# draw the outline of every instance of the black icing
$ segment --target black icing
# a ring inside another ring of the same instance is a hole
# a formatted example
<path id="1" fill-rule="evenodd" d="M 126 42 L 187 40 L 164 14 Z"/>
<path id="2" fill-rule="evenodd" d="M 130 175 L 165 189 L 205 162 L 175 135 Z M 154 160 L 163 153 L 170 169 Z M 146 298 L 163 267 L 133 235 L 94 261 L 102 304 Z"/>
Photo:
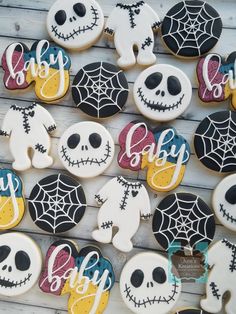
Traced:
<path id="1" fill-rule="evenodd" d="M 161 82 L 163 77 L 162 73 L 158 72 L 157 72 L 150 74 L 146 79 L 144 83 L 147 88 L 152 90 L 153 89 L 157 88 Z"/>
<path id="2" fill-rule="evenodd" d="M 225 195 L 225 198 L 227 202 L 233 205 L 235 205 L 236 203 L 236 185 L 233 186 L 229 189 L 227 191 Z"/>
<path id="3" fill-rule="evenodd" d="M 136 288 L 138 288 L 142 285 L 144 278 L 144 274 L 142 270 L 138 269 L 134 271 L 131 276 L 130 281 L 132 285 Z"/>
<path id="4" fill-rule="evenodd" d="M 59 10 L 55 15 L 55 20 L 57 24 L 61 26 L 62 25 L 65 23 L 67 16 L 66 17 L 66 12 L 63 10 Z"/>
<path id="5" fill-rule="evenodd" d="M 167 278 L 165 270 L 161 267 L 157 267 L 153 270 L 152 277 L 153 275 L 153 280 L 160 284 L 162 284 L 166 282 Z"/>
<path id="6" fill-rule="evenodd" d="M 101 136 L 97 133 L 93 133 L 89 135 L 89 141 L 92 147 L 95 148 L 95 149 L 100 147 L 102 142 L 102 140 Z"/>
<path id="7" fill-rule="evenodd" d="M 0 263 L 2 262 L 7 258 L 11 251 L 10 247 L 6 245 L 2 245 L 4 246 L 0 246 Z"/>
<path id="8" fill-rule="evenodd" d="M 67 144 L 70 149 L 75 149 L 78 145 L 80 142 L 80 135 L 78 133 L 74 133 L 76 134 L 72 134 L 69 138 L 68 137 Z"/>
<path id="9" fill-rule="evenodd" d="M 80 17 L 84 17 L 86 14 L 86 8 L 84 4 L 80 3 L 76 3 L 73 7 L 74 12 Z"/>
<path id="10" fill-rule="evenodd" d="M 31 264 L 31 261 L 29 255 L 24 251 L 18 251 L 15 256 L 15 264 L 17 269 L 21 271 L 25 271 L 29 269 Z"/>
<path id="11" fill-rule="evenodd" d="M 179 80 L 176 76 L 169 76 L 167 80 L 167 88 L 170 95 L 175 96 L 179 94 L 182 90 L 180 81 Z"/>
<path id="12" fill-rule="evenodd" d="M 197 309 L 193 309 L 189 308 L 191 309 L 187 309 L 180 311 L 179 311 L 174 314 L 210 314 L 210 313 L 203 311 L 205 310 Z"/>

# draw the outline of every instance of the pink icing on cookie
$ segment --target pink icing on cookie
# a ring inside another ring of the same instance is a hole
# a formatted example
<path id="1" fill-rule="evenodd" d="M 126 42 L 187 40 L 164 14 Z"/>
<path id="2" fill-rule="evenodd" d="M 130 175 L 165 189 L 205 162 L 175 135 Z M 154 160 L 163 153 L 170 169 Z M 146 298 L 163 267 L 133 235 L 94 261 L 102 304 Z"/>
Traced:
<path id="1" fill-rule="evenodd" d="M 51 288 L 52 283 L 49 282 L 48 277 L 48 261 L 50 257 L 53 252 L 57 247 L 55 246 L 51 246 L 48 251 L 46 255 L 45 264 L 45 266 L 40 278 L 39 283 L 41 290 L 47 293 L 51 293 L 55 295 L 60 295 L 66 281 L 66 279 L 63 279 L 63 275 L 69 270 L 67 269 L 73 269 L 75 266 L 75 261 L 74 257 L 69 254 L 70 253 L 65 250 L 61 250 L 57 255 L 54 261 L 53 268 L 53 275 L 62 278 L 61 281 L 60 287 L 56 291 L 52 291 Z"/>
<path id="2" fill-rule="evenodd" d="M 136 171 L 141 169 L 142 157 L 142 151 L 154 143 L 155 145 L 155 140 L 152 131 L 148 130 L 144 123 L 139 123 L 139 127 L 136 122 L 131 122 L 122 130 L 119 136 L 119 142 L 121 149 L 118 155 L 118 164 L 123 168 L 132 170 Z"/>

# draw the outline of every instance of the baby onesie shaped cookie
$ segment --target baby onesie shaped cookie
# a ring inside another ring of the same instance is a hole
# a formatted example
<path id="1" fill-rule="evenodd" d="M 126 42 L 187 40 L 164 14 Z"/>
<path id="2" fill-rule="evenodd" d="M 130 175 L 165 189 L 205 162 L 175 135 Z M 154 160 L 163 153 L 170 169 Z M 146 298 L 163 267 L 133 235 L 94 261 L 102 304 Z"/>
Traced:
<path id="1" fill-rule="evenodd" d="M 114 36 L 114 41 L 117 52 L 120 57 L 117 62 L 121 68 L 127 68 L 136 64 L 136 60 L 133 48 L 136 46 L 138 50 L 137 63 L 146 66 L 155 63 L 156 57 L 153 52 L 154 44 L 154 32 L 158 30 L 160 25 L 160 19 L 151 7 L 143 1 L 139 1 L 132 4 L 118 3 L 111 13 L 105 25 L 105 33 L 110 36 Z"/>
<path id="2" fill-rule="evenodd" d="M 225 239 L 222 240 L 217 242 L 209 249 L 208 254 L 208 262 L 210 269 L 206 286 L 206 298 L 201 300 L 201 307 L 206 311 L 212 313 L 216 313 L 220 312 L 223 308 L 223 297 L 226 292 L 230 293 L 230 297 L 225 306 L 225 314 L 234 314 L 236 307 L 236 288 L 235 284 L 236 278 L 236 245 Z"/>
<path id="3" fill-rule="evenodd" d="M 38 280 L 41 271 L 42 263 L 42 258 L 40 249 L 33 239 L 27 236 L 22 233 L 6 233 L 0 235 L 0 295 L 9 296 L 11 297 L 23 294 L 30 290 L 35 285 Z"/>
<path id="4" fill-rule="evenodd" d="M 65 240 L 61 240 L 53 243 L 48 250 L 46 256 L 44 268 L 39 281 L 39 286 L 42 291 L 60 296 L 61 295 L 70 294 L 68 302 L 68 313 L 72 314 L 77 313 L 83 314 L 92 313 L 103 313 L 108 303 L 110 293 L 115 281 L 115 277 L 112 265 L 102 254 L 98 248 L 91 246 L 84 247 L 79 251 L 73 242 Z"/>
<path id="5" fill-rule="evenodd" d="M 175 129 L 171 127 L 160 127 L 152 130 L 144 122 L 134 121 L 128 124 L 120 133 L 119 138 L 120 151 L 118 155 L 118 164 L 123 168 L 135 171 L 147 168 L 147 183 L 153 190 L 162 192 L 174 189 L 181 183 L 185 172 L 186 165 L 190 157 L 190 148 L 188 143 L 182 136 L 178 135 Z"/>
<path id="6" fill-rule="evenodd" d="M 120 290 L 122 298 L 127 307 L 134 313 L 141 314 L 167 314 L 174 308 L 181 294 L 181 282 L 176 268 L 173 265 L 170 271 L 169 267 L 169 263 L 168 259 L 161 255 L 154 253 L 149 252 L 145 253 L 141 253 L 136 255 L 129 260 L 124 267 L 121 273 L 120 284 Z"/>
<path id="7" fill-rule="evenodd" d="M 159 64 L 150 67 L 142 72 L 141 73 L 136 80 L 134 84 L 133 93 L 135 102 L 140 112 L 145 116 L 150 119 L 158 121 L 167 121 L 172 120 L 178 117 L 186 110 L 190 103 L 192 95 L 192 88 L 190 80 L 184 72 L 173 66 L 165 64 Z"/>
<path id="8" fill-rule="evenodd" d="M 202 101 L 207 103 L 214 102 L 221 102 L 229 98 L 231 99 L 231 105 L 233 109 L 236 109 L 236 83 L 235 79 L 236 69 L 235 63 L 236 59 L 236 52 L 232 52 L 226 59 L 215 53 L 209 54 L 205 57 L 200 59 L 197 66 L 197 75 L 199 83 L 199 87 L 198 92 L 199 96 Z"/>
<path id="9" fill-rule="evenodd" d="M 57 0 L 52 6 L 48 12 L 47 21 L 47 29 L 49 34 L 53 41 L 54 41 L 61 46 L 70 49 L 77 49 L 82 50 L 88 48 L 97 41 L 103 30 L 104 24 L 104 18 L 102 10 L 97 1 L 93 0 Z"/>
<path id="10" fill-rule="evenodd" d="M 22 181 L 21 181 L 20 177 L 15 174 L 12 170 L 8 169 L 0 169 L 0 230 L 6 230 L 14 227 L 18 225 L 23 217 L 25 209 Z"/>
<path id="11" fill-rule="evenodd" d="M 50 138 L 49 133 L 56 129 L 56 125 L 54 120 L 47 110 L 35 103 L 26 107 L 21 107 L 16 105 L 12 105 L 5 116 L 3 122 L 2 127 L 0 131 L 0 135 L 9 137 L 9 144 L 11 153 L 14 159 L 12 166 L 15 170 L 21 171 L 29 169 L 31 165 L 36 168 L 46 168 L 53 164 L 53 159 L 49 156 L 50 142 Z M 29 157 L 29 149 L 33 150 L 32 162 Z"/>
<path id="12" fill-rule="evenodd" d="M 2 57 L 2 65 L 4 72 L 3 82 L 8 90 L 26 89 L 31 83 L 35 82 L 35 93 L 38 98 L 46 102 L 51 102 L 62 98 L 66 93 L 69 87 L 69 71 L 71 64 L 69 55 L 60 47 L 52 45 L 46 40 L 41 40 L 34 43 L 30 50 L 25 44 L 17 42 L 12 44 L 7 47 Z"/>
<path id="13" fill-rule="evenodd" d="M 103 243 L 109 243 L 112 241 L 113 245 L 119 250 L 125 252 L 131 251 L 133 247 L 131 240 L 134 235 L 138 230 L 140 222 L 140 218 L 147 220 L 151 217 L 150 202 L 148 193 L 145 187 L 139 182 L 130 182 L 120 176 L 109 180 L 105 185 L 95 196 L 96 201 L 101 207 L 98 214 L 98 229 L 93 231 L 92 236 L 96 241 Z M 113 227 L 118 227 L 118 231 L 112 240 Z M 130 224 L 131 220 L 133 224 Z"/>

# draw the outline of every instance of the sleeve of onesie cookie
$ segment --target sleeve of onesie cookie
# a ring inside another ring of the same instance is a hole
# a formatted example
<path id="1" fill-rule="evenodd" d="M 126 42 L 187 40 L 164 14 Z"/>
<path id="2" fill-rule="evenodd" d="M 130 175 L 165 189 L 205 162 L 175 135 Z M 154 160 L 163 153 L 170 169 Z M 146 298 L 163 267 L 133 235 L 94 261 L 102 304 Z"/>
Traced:
<path id="1" fill-rule="evenodd" d="M 158 27 L 159 29 L 161 23 L 159 18 L 155 11 L 150 7 L 148 5 L 146 8 L 148 16 L 149 16 L 151 24 L 151 26 L 153 30 L 154 31 L 158 30 Z"/>
<path id="2" fill-rule="evenodd" d="M 210 267 L 211 269 L 219 260 L 219 255 L 222 250 L 222 242 L 220 241 L 218 242 L 211 247 L 210 248 L 208 251 L 207 263 Z M 225 256 L 224 258 L 226 258 Z"/>
<path id="3" fill-rule="evenodd" d="M 42 107 L 37 107 L 40 108 L 40 112 L 41 120 L 42 124 L 44 125 L 48 132 L 51 132 L 56 129 L 56 124 L 53 118 L 49 112 L 45 109 Z"/>
<path id="4" fill-rule="evenodd" d="M 140 194 L 140 204 L 141 206 L 140 210 L 141 216 L 142 219 L 147 220 L 151 217 L 151 207 L 149 195 L 145 187 L 143 185 L 142 187 L 142 192 Z"/>
<path id="5" fill-rule="evenodd" d="M 114 9 L 111 13 L 107 20 L 104 31 L 105 33 L 111 36 L 113 36 L 116 30 L 117 26 L 117 19 L 119 22 L 119 16 L 118 18 L 119 12 L 117 9 Z"/>
<path id="6" fill-rule="evenodd" d="M 14 119 L 13 110 L 11 109 L 10 108 L 4 118 L 2 126 L 0 131 L 0 135 L 3 136 L 10 136 L 11 132 L 13 128 L 14 123 Z"/>
<path id="7" fill-rule="evenodd" d="M 115 193 L 116 190 L 115 187 L 117 181 L 116 177 L 105 184 L 99 192 L 95 195 L 95 199 L 99 205 L 101 205 L 106 202 L 106 200 L 113 194 L 111 193 Z"/>

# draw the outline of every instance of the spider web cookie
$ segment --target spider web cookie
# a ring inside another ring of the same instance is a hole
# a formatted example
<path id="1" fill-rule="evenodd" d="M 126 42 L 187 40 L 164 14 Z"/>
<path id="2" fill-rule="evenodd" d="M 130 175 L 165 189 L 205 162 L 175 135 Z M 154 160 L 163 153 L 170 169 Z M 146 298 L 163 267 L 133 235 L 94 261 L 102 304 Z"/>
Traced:
<path id="1" fill-rule="evenodd" d="M 36 184 L 32 190 L 29 199 L 29 211 L 32 219 L 37 226 L 43 230 L 54 234 L 67 231 L 77 225 L 83 216 L 87 205 L 85 195 L 82 186 L 75 180 L 65 175 L 60 174 L 49 176 L 43 179 Z"/>

